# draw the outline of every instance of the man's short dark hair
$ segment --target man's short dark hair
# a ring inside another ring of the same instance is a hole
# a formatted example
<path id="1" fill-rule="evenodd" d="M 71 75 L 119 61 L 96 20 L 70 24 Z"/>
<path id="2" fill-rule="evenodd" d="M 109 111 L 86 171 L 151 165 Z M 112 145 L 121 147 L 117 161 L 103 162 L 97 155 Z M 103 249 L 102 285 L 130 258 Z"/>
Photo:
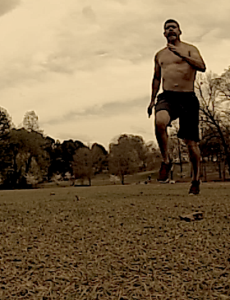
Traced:
<path id="1" fill-rule="evenodd" d="M 164 24 L 164 30 L 165 28 L 167 23 L 173 23 L 177 24 L 177 25 L 180 30 L 180 25 L 179 24 L 176 20 L 172 19 L 168 19 Z"/>

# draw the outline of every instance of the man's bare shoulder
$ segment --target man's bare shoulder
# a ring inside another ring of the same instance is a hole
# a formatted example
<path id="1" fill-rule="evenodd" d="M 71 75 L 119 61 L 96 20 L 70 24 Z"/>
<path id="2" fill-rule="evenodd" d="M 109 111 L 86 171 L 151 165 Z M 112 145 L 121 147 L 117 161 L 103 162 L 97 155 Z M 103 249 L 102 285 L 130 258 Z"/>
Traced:
<path id="1" fill-rule="evenodd" d="M 193 45 L 186 42 L 181 42 L 182 45 L 187 48 L 191 50 L 194 49 L 192 50 L 197 50 L 197 48 Z"/>
<path id="2" fill-rule="evenodd" d="M 158 60 L 162 53 L 164 53 L 167 49 L 167 47 L 164 47 L 164 48 L 158 51 L 155 56 L 155 60 Z"/>

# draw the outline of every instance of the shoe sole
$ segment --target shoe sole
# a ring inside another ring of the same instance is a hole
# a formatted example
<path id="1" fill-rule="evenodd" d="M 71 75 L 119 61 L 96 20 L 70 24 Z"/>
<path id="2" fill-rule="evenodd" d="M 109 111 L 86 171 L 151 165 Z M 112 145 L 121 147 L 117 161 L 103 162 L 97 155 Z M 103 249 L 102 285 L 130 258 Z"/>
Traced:
<path id="1" fill-rule="evenodd" d="M 193 193 L 188 193 L 189 196 L 197 196 L 201 193 L 200 190 L 197 194 Z"/>
<path id="2" fill-rule="evenodd" d="M 168 179 L 164 181 L 160 180 L 157 180 L 157 182 L 164 184 L 169 183 L 170 179 Z"/>

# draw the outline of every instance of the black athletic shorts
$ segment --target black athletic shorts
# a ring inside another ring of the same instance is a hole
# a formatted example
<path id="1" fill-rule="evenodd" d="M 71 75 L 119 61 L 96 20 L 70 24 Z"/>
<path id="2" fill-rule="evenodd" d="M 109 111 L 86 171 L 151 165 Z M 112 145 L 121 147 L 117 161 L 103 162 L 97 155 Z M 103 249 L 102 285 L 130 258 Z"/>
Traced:
<path id="1" fill-rule="evenodd" d="M 170 126 L 172 120 L 176 120 L 178 117 L 180 126 L 177 136 L 182 139 L 186 139 L 191 140 L 198 142 L 200 140 L 199 137 L 199 101 L 196 96 L 194 92 L 188 92 L 166 91 L 162 92 L 164 93 L 159 94 L 157 98 L 157 102 L 155 108 L 155 113 L 162 110 L 167 110 L 170 116 L 170 123 L 167 125 Z"/>

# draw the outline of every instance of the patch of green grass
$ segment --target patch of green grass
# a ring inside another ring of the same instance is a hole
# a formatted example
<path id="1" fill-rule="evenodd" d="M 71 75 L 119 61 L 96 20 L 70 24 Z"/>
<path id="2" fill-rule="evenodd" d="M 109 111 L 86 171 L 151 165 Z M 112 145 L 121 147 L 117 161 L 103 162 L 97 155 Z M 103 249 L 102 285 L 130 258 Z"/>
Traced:
<path id="1" fill-rule="evenodd" d="M 54 188 L 23 191 L 0 191 L 0 234 L 1 238 L 0 253 L 0 299 L 135 299 L 230 299 L 230 203 L 229 199 L 230 185 L 226 183 L 207 183 L 201 185 L 201 196 L 187 196 L 189 184 L 161 185 L 127 185 Z M 204 217 L 201 221 L 187 222 L 179 220 L 180 215 L 200 210 L 204 212 Z"/>

